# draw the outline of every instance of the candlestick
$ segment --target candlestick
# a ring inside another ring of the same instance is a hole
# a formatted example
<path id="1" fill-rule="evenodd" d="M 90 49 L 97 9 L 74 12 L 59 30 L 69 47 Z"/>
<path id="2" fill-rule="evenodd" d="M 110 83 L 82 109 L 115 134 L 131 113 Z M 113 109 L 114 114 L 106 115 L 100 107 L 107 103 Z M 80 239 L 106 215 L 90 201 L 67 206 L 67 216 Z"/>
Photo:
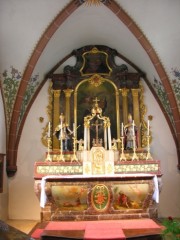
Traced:
<path id="1" fill-rule="evenodd" d="M 60 136 L 62 140 L 63 134 L 63 125 L 61 120 L 60 129 Z"/>
<path id="2" fill-rule="evenodd" d="M 75 161 L 78 162 L 79 162 L 77 157 L 76 154 L 76 145 L 77 141 L 75 137 L 73 137 L 73 156 L 71 158 L 71 162 Z"/>
<path id="3" fill-rule="evenodd" d="M 126 161 L 126 157 L 124 153 L 124 138 L 122 135 L 120 142 L 121 140 L 121 150 L 120 159 L 118 160 L 122 161 L 124 161 L 122 160 Z"/>

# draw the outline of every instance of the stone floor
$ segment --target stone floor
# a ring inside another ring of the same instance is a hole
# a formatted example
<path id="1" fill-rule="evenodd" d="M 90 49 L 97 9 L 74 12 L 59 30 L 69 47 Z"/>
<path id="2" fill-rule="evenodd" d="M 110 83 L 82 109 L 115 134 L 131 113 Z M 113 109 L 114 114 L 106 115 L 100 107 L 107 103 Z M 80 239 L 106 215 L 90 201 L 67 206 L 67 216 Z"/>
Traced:
<path id="1" fill-rule="evenodd" d="M 32 230 L 39 221 L 33 220 L 7 220 L 6 223 L 11 226 L 27 234 Z"/>

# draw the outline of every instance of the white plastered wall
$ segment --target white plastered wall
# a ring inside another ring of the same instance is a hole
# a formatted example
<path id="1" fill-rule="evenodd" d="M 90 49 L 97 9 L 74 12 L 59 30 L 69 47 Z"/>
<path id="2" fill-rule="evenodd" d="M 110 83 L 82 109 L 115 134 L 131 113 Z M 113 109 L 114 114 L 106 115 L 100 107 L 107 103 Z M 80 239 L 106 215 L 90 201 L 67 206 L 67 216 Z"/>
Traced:
<path id="1" fill-rule="evenodd" d="M 6 157 L 4 157 L 4 165 L 3 182 L 3 191 L 4 192 L 0 193 L 0 219 L 5 220 L 8 218 L 8 182 L 6 172 Z M 6 135 L 5 120 L 3 104 L 1 92 L 0 93 L 0 152 L 1 154 L 5 154 L 6 152 Z"/>
<path id="2" fill-rule="evenodd" d="M 178 159 L 174 140 L 171 133 L 168 125 L 160 108 L 152 94 L 148 89 L 147 85 L 144 83 L 144 90 L 145 88 L 144 96 L 145 104 L 147 107 L 147 115 L 153 115 L 153 120 L 151 121 L 152 141 L 150 146 L 152 155 L 155 159 L 160 160 L 161 164 L 162 180 L 162 188 L 160 194 L 160 200 L 159 207 L 158 211 L 159 217 L 169 217 L 167 216 L 180 217 L 180 204 L 179 206 L 180 198 L 180 187 L 179 189 L 180 181 L 180 174 L 177 168 Z"/>
<path id="3" fill-rule="evenodd" d="M 28 115 L 23 129 L 18 151 L 17 160 L 17 167 L 18 169 L 16 175 L 12 178 L 9 179 L 9 219 L 21 219 L 40 220 L 40 208 L 39 203 L 34 191 L 34 163 L 37 161 L 44 161 L 46 152 L 46 147 L 42 144 L 41 140 L 43 129 L 48 121 L 47 111 L 48 99 L 48 92 L 49 82 L 47 82 L 42 89 L 36 100 L 33 105 Z M 45 120 L 41 123 L 39 120 L 40 116 Z"/>

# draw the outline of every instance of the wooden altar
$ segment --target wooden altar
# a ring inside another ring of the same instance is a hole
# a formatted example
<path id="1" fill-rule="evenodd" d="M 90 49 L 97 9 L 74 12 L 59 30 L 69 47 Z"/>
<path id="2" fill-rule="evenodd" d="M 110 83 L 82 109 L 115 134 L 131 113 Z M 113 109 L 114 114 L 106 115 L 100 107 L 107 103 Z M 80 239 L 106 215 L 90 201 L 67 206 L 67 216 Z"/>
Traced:
<path id="1" fill-rule="evenodd" d="M 42 142 L 47 147 L 47 151 L 44 162 L 36 162 L 34 174 L 35 182 L 35 191 L 41 205 L 41 221 L 92 220 L 143 218 L 157 217 L 157 208 L 154 195 L 158 193 L 158 180 L 161 176 L 160 161 L 154 160 L 150 152 L 152 137 L 150 126 L 151 116 L 145 119 L 146 109 L 143 102 L 143 89 L 140 81 L 142 73 L 129 73 L 128 68 L 124 63 L 119 66 L 115 64 L 116 51 L 104 46 L 87 46 L 72 52 L 77 60 L 75 66 L 65 66 L 63 74 L 57 74 L 58 68 L 47 75 L 51 79 L 49 104 L 48 109 L 49 120 L 42 135 Z"/>

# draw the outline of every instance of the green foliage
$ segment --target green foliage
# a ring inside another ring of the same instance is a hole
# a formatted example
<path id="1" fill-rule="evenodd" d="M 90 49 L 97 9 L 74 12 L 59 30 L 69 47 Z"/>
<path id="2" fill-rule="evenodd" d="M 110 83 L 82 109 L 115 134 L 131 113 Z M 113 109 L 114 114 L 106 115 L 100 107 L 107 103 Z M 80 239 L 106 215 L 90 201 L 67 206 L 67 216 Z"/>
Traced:
<path id="1" fill-rule="evenodd" d="M 2 84 L 3 90 L 5 103 L 5 107 L 6 117 L 8 125 L 9 126 L 11 118 L 13 108 L 20 82 L 21 78 L 22 77 L 20 72 L 18 70 L 11 66 L 11 70 L 9 73 L 6 69 L 3 73 L 3 86 Z"/>
<path id="2" fill-rule="evenodd" d="M 174 125 L 173 117 L 172 112 L 168 98 L 167 94 L 161 82 L 154 78 L 154 83 L 153 85 L 156 92 L 160 100 L 163 105 L 163 106 L 169 117 L 173 125 Z"/>
<path id="3" fill-rule="evenodd" d="M 3 77 L 2 88 L 3 86 L 3 94 L 5 102 L 5 109 L 8 128 L 9 128 L 13 110 L 15 101 L 20 83 L 22 76 L 20 72 L 12 66 L 11 67 L 11 71 L 5 70 L 2 75 Z M 24 95 L 23 100 L 21 107 L 20 113 L 19 122 L 20 123 L 29 103 L 30 100 L 35 92 L 36 89 L 39 84 L 38 81 L 39 74 L 31 77 L 28 83 L 27 88 Z"/>
<path id="4" fill-rule="evenodd" d="M 172 69 L 172 73 L 175 78 L 174 77 L 171 81 L 171 85 L 173 89 L 177 102 L 177 103 L 180 110 L 180 69 L 179 71 L 176 67 L 175 69 Z"/>
<path id="5" fill-rule="evenodd" d="M 25 92 L 25 93 L 21 107 L 20 115 L 19 119 L 19 123 L 20 122 L 25 112 L 30 101 L 32 97 L 35 92 L 36 89 L 39 84 L 38 79 L 39 75 L 36 75 L 32 77 L 28 83 L 27 88 Z"/>
<path id="6" fill-rule="evenodd" d="M 174 219 L 171 217 L 169 217 L 169 218 L 163 221 L 162 223 L 165 227 L 165 229 L 162 234 L 163 238 L 164 239 L 179 240 L 180 238 L 180 223 L 179 221 Z"/>

